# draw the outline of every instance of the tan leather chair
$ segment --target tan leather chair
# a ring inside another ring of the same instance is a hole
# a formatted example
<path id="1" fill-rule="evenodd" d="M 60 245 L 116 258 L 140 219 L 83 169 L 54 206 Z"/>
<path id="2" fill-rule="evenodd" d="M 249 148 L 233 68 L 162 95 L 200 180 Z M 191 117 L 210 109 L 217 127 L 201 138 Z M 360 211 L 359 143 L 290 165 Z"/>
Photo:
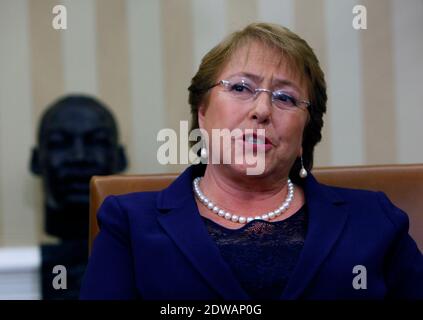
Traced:
<path id="1" fill-rule="evenodd" d="M 335 167 L 315 168 L 313 173 L 319 182 L 330 185 L 351 188 L 365 189 L 385 192 L 394 204 L 407 212 L 410 219 L 410 233 L 418 244 L 421 251 L 423 251 L 423 164 L 412 164 L 410 165 L 385 165 L 365 166 Z M 178 174 L 158 174 L 156 175 L 130 175 L 96 176 L 91 179 L 90 190 L 90 247 L 99 230 L 96 219 L 97 210 L 107 195 L 116 195 L 140 191 L 156 191 L 165 188 L 176 178 Z"/>

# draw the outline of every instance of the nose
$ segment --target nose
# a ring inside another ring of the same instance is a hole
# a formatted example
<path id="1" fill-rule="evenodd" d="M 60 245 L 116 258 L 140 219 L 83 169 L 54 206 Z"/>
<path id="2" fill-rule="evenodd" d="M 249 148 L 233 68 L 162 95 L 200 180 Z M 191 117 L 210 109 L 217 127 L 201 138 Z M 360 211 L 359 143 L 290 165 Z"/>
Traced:
<path id="1" fill-rule="evenodd" d="M 253 102 L 253 107 L 250 114 L 250 118 L 259 123 L 264 124 L 270 122 L 272 110 L 272 102 L 271 93 L 266 90 L 261 90 L 256 93 L 256 96 Z"/>
<path id="2" fill-rule="evenodd" d="M 82 140 L 83 139 L 79 137 L 75 139 L 73 149 L 73 159 L 79 161 L 84 160 L 86 155 L 86 152 L 84 144 Z"/>

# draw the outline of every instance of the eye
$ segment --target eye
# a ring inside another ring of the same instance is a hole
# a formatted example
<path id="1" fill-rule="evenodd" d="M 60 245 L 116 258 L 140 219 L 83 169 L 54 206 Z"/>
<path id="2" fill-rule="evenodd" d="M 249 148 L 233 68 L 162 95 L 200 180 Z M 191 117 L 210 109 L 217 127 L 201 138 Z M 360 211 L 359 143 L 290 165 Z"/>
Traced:
<path id="1" fill-rule="evenodd" d="M 49 148 L 57 148 L 64 147 L 68 140 L 66 136 L 60 133 L 51 133 L 47 138 L 47 144 Z"/>
<path id="2" fill-rule="evenodd" d="M 238 92 L 240 93 L 244 93 L 246 92 L 251 93 L 252 91 L 248 85 L 244 83 L 236 83 L 230 86 L 230 91 Z"/>
<path id="3" fill-rule="evenodd" d="M 109 136 L 105 133 L 101 132 L 97 132 L 89 135 L 88 136 L 86 141 L 92 145 L 103 146 L 107 146 L 111 144 L 111 141 L 110 136 Z"/>
<path id="4" fill-rule="evenodd" d="M 275 92 L 274 97 L 275 102 L 277 102 L 283 106 L 287 106 L 292 107 L 297 106 L 297 100 L 293 97 L 284 92 Z"/>

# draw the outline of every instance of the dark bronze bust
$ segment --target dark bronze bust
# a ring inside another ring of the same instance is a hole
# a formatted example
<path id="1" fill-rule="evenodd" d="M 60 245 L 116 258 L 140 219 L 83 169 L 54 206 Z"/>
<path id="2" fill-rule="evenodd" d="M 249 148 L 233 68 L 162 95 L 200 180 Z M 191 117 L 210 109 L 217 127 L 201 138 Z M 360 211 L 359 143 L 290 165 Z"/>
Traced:
<path id="1" fill-rule="evenodd" d="M 87 238 L 88 227 L 89 181 L 93 175 L 108 175 L 120 172 L 126 168 L 127 162 L 123 147 L 119 144 L 117 126 L 113 116 L 107 108 L 96 99 L 85 96 L 68 96 L 57 101 L 45 111 L 42 117 L 38 132 L 38 146 L 33 149 L 31 164 L 31 170 L 34 174 L 41 175 L 43 182 L 45 210 L 45 231 L 49 234 L 64 239 Z"/>
<path id="2" fill-rule="evenodd" d="M 30 166 L 32 172 L 42 178 L 44 195 L 45 215 L 45 232 L 60 239 L 58 244 L 41 244 L 42 261 L 41 274 L 43 299 L 78 299 L 80 283 L 86 267 L 88 256 L 89 204 L 89 180 L 94 175 L 109 175 L 123 171 L 127 165 L 127 161 L 123 147 L 119 143 L 117 125 L 113 116 L 106 106 L 96 99 L 88 96 L 72 95 L 60 99 L 49 106 L 42 116 L 38 131 L 38 145 L 33 148 Z M 58 265 L 62 265 L 66 267 L 68 288 L 64 290 L 57 290 L 53 288 L 52 283 L 54 276 L 52 269 Z"/>

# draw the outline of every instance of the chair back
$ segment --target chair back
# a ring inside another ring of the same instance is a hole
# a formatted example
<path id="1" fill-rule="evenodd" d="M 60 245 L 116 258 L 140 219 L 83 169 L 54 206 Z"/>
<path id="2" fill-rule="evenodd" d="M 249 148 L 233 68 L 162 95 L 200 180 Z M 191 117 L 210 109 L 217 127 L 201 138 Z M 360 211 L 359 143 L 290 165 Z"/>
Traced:
<path id="1" fill-rule="evenodd" d="M 410 221 L 410 233 L 417 243 L 421 251 L 423 251 L 423 164 L 412 164 L 408 165 L 384 165 L 314 168 L 313 173 L 320 183 L 329 185 L 349 188 L 362 189 L 385 192 L 392 202 L 408 214 Z M 109 195 L 118 195 L 132 192 L 147 191 L 156 191 L 165 189 L 179 174 L 150 174 L 148 175 L 129 175 L 95 176 L 90 181 L 90 249 L 93 240 L 99 231 L 96 218 L 97 211 L 105 198 Z"/>

